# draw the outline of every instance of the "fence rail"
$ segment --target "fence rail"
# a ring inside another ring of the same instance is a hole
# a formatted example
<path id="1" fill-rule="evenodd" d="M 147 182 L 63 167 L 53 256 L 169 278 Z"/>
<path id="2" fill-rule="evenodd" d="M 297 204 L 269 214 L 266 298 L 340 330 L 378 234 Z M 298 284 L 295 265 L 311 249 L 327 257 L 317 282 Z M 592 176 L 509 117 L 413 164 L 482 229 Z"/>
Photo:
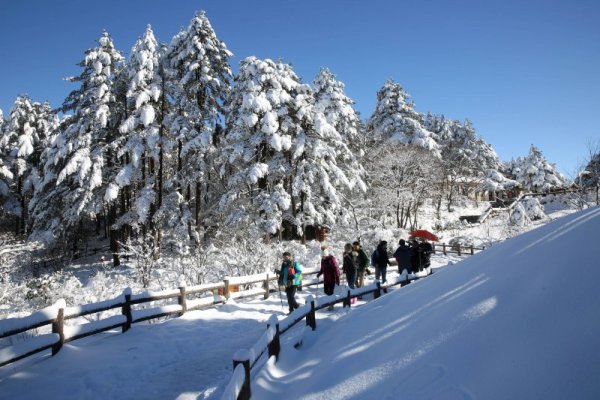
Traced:
<path id="1" fill-rule="evenodd" d="M 67 307 L 64 300 L 59 300 L 56 304 L 35 312 L 26 317 L 0 320 L 0 339 L 12 340 L 17 335 L 43 327 L 50 332 L 32 336 L 24 340 L 15 341 L 9 346 L 0 349 L 0 367 L 9 364 L 45 350 L 52 349 L 52 355 L 58 353 L 64 344 L 76 340 L 100 333 L 120 328 L 123 333 L 129 330 L 132 324 L 154 319 L 173 316 L 181 316 L 187 312 L 215 306 L 224 303 L 230 298 L 240 299 L 262 295 L 265 300 L 276 289 L 270 289 L 270 283 L 277 280 L 277 274 L 257 274 L 243 277 L 227 277 L 221 282 L 179 288 L 157 292 L 150 291 L 134 294 L 127 288 L 118 296 L 113 299 L 83 305 Z M 434 244 L 434 252 L 441 248 L 442 253 L 472 254 L 481 248 L 469 247 L 454 247 L 444 244 Z M 98 320 L 76 325 L 69 325 L 66 321 L 112 310 L 118 310 L 115 314 Z M 322 280 L 312 276 L 318 274 L 319 268 L 303 268 L 303 286 L 307 287 L 320 284 Z M 349 305 L 351 298 L 361 295 L 354 291 L 342 300 L 333 300 L 333 304 L 344 301 Z M 170 304 L 139 309 L 135 307 L 169 300 Z M 279 335 L 306 317 L 302 315 L 299 319 L 289 326 L 283 326 Z M 331 304 L 321 304 L 319 309 Z M 240 291 L 240 286 L 246 289 Z"/>

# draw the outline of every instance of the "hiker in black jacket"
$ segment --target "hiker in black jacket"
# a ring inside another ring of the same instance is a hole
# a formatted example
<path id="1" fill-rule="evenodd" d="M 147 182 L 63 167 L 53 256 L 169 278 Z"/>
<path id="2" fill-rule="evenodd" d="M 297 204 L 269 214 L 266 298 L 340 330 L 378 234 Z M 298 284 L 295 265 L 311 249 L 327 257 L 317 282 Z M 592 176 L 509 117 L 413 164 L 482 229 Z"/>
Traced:
<path id="1" fill-rule="evenodd" d="M 430 267 L 430 257 L 433 252 L 433 248 L 431 244 L 426 239 L 422 239 L 421 243 L 419 243 L 417 249 L 419 254 L 420 262 L 420 266 L 419 270 L 421 271 L 426 268 Z"/>
<path id="2" fill-rule="evenodd" d="M 387 266 L 389 265 L 389 258 L 387 250 L 387 241 L 382 240 L 378 245 L 374 253 L 372 258 L 374 262 L 376 271 L 375 276 L 378 281 L 381 278 L 382 285 L 386 283 Z"/>
<path id="3" fill-rule="evenodd" d="M 415 273 L 419 272 L 420 266 L 420 256 L 418 250 L 418 245 L 417 241 L 414 238 L 410 240 L 411 256 L 411 260 L 412 272 Z"/>
<path id="4" fill-rule="evenodd" d="M 398 267 L 398 273 L 402 274 L 403 270 L 406 270 L 408 274 L 412 273 L 412 266 L 411 262 L 412 250 L 406 243 L 404 239 L 399 239 L 399 246 L 396 250 L 394 254 L 394 258 L 396 259 Z"/>

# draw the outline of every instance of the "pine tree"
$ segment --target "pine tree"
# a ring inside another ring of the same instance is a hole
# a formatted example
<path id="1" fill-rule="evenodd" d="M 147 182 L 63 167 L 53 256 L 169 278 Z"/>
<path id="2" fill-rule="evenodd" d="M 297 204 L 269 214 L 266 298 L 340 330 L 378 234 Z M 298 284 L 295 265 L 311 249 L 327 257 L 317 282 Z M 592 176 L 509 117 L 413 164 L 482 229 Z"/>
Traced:
<path id="1" fill-rule="evenodd" d="M 10 186 L 12 183 L 13 175 L 6 163 L 7 158 L 6 149 L 1 144 L 4 140 L 5 136 L 5 129 L 7 126 L 2 110 L 0 108 L 0 211 L 3 213 L 12 208 L 11 204 L 13 199 L 10 196 Z"/>
<path id="2" fill-rule="evenodd" d="M 367 122 L 367 130 L 370 141 L 377 143 L 383 141 L 387 141 L 391 143 L 399 143 L 407 145 L 413 145 L 424 148 L 432 152 L 435 156 L 440 157 L 440 149 L 433 134 L 423 127 L 423 117 L 415 111 L 414 104 L 410 101 L 410 97 L 399 84 L 389 79 L 377 93 L 377 104 L 374 112 Z"/>
<path id="3" fill-rule="evenodd" d="M 168 128 L 168 138 L 176 152 L 174 157 L 176 161 L 175 172 L 166 185 L 177 190 L 171 192 L 163 205 L 167 209 L 160 211 L 161 215 L 170 214 L 169 223 L 184 241 L 187 236 L 199 240 L 198 234 L 201 228 L 202 188 L 207 186 L 212 165 L 211 156 L 214 151 L 213 136 L 218 129 L 217 124 L 224 103 L 230 90 L 232 75 L 229 60 L 232 54 L 218 38 L 204 12 L 198 12 L 187 27 L 174 37 L 165 55 L 165 62 L 169 74 L 168 95 L 174 101 L 165 122 Z"/>
<path id="4" fill-rule="evenodd" d="M 157 192 L 156 174 L 158 167 L 161 146 L 160 139 L 160 131 L 163 117 L 161 103 L 162 97 L 159 58 L 159 46 L 149 25 L 143 36 L 134 44 L 125 72 L 128 83 L 126 92 L 128 117 L 119 127 L 120 137 L 113 144 L 117 157 L 124 161 L 108 186 L 104 198 L 108 202 L 116 201 L 120 192 L 132 206 L 124 210 L 116 225 L 121 226 L 126 225 L 133 226 L 137 231 L 150 223 L 153 212 L 156 208 Z"/>
<path id="5" fill-rule="evenodd" d="M 36 193 L 37 198 L 32 207 L 34 218 L 34 237 L 46 240 L 64 239 L 67 234 L 74 234 L 78 223 L 86 217 L 94 218 L 103 211 L 106 186 L 105 166 L 115 160 L 108 160 L 108 144 L 114 140 L 111 136 L 118 124 L 114 110 L 116 99 L 114 83 L 116 74 L 123 58 L 114 47 L 111 37 L 105 31 L 98 41 L 99 46 L 86 51 L 85 57 L 79 64 L 83 70 L 80 76 L 68 79 L 72 82 L 80 83 L 80 87 L 69 94 L 62 107 L 62 112 L 73 112 L 71 116 L 63 121 L 60 131 L 45 154 L 44 179 Z"/>
<path id="6" fill-rule="evenodd" d="M 326 122 L 334 130 L 328 129 L 324 133 L 324 140 L 330 141 L 336 152 L 336 163 L 350 181 L 352 187 L 357 187 L 362 191 L 366 191 L 366 185 L 363 180 L 365 173 L 360 161 L 364 155 L 365 137 L 359 116 L 353 107 L 354 102 L 344 93 L 344 84 L 336 79 L 334 75 L 326 69 L 322 69 L 313 82 L 315 101 L 315 126 L 324 125 L 319 119 L 322 114 Z"/>
<path id="7" fill-rule="evenodd" d="M 552 189 L 561 188 L 568 186 L 567 179 L 561 174 L 557 170 L 554 164 L 550 164 L 544 157 L 538 148 L 532 145 L 530 149 L 529 154 L 525 157 L 520 157 L 510 163 L 510 172 L 514 180 L 520 183 L 524 189 L 535 192 L 546 192 Z"/>
<path id="8" fill-rule="evenodd" d="M 227 216 L 226 223 L 231 224 L 247 223 L 257 228 L 259 232 L 268 236 L 276 233 L 281 227 L 285 212 L 290 209 L 292 200 L 291 189 L 292 163 L 293 151 L 292 144 L 300 130 L 297 121 L 303 116 L 290 114 L 295 108 L 296 97 L 307 91 L 288 65 L 267 60 L 260 60 L 254 57 L 249 57 L 241 62 L 231 97 L 227 105 L 226 131 L 222 141 L 222 150 L 220 155 L 221 167 L 220 176 L 227 181 L 227 192 L 222 198 L 221 209 Z"/>
<path id="9" fill-rule="evenodd" d="M 53 129 L 54 115 L 48 103 L 41 104 L 32 101 L 27 95 L 17 97 L 10 114 L 5 133 L 0 143 L 10 163 L 14 181 L 11 189 L 15 203 L 14 213 L 17 217 L 16 219 L 15 234 L 25 233 L 28 215 L 27 214 L 29 200 L 33 192 L 33 186 L 39 182 L 41 153 L 48 144 L 50 133 Z"/>

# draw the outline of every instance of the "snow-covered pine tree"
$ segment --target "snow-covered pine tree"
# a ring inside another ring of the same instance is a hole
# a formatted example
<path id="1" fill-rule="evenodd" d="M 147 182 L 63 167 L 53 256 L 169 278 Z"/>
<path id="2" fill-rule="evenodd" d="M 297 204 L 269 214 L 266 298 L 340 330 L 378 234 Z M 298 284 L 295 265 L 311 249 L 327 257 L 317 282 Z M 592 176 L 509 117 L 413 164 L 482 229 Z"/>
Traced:
<path id="1" fill-rule="evenodd" d="M 124 161 L 108 185 L 104 198 L 108 203 L 116 201 L 120 191 L 129 207 L 121 211 L 120 217 L 115 223 L 116 227 L 130 226 L 137 231 L 147 226 L 151 227 L 152 216 L 156 209 L 157 193 L 158 187 L 156 177 L 162 145 L 160 135 L 164 106 L 159 60 L 159 46 L 149 25 L 142 38 L 138 39 L 132 49 L 130 58 L 126 67 L 127 90 L 126 94 L 128 118 L 120 125 L 119 130 L 122 136 L 112 143 L 117 157 Z"/>
<path id="2" fill-rule="evenodd" d="M 104 32 L 98 41 L 98 47 L 87 50 L 84 58 L 79 64 L 83 70 L 79 76 L 68 79 L 72 82 L 80 83 L 80 87 L 69 94 L 62 107 L 62 112 L 72 112 L 71 116 L 62 122 L 60 132 L 53 140 L 45 155 L 44 178 L 36 192 L 30 208 L 34 216 L 32 238 L 48 241 L 53 241 L 75 235 L 77 224 L 86 217 L 94 218 L 103 211 L 106 186 L 105 168 L 107 163 L 107 143 L 112 142 L 111 133 L 118 125 L 114 112 L 116 98 L 114 85 L 115 75 L 123 59 L 114 46 L 110 35 Z"/>
<path id="3" fill-rule="evenodd" d="M 356 182 L 364 187 L 360 174 L 360 170 L 342 135 L 327 119 L 326 114 L 313 106 L 314 98 L 309 86 L 298 84 L 291 94 L 295 97 L 288 107 L 288 132 L 292 137 L 292 196 L 291 221 L 302 234 L 303 240 L 306 240 L 306 226 L 332 225 L 344 211 L 342 189 L 350 190 Z M 330 109 L 330 117 L 333 122 L 335 110 Z M 300 81 L 291 70 L 293 80 Z M 348 173 L 354 173 L 351 182 Z"/>
<path id="4" fill-rule="evenodd" d="M 168 95 L 172 100 L 171 110 L 165 121 L 168 128 L 168 135 L 175 150 L 175 172 L 165 184 L 172 189 L 162 206 L 167 208 L 160 211 L 161 215 L 168 216 L 171 225 L 181 238 L 178 242 L 185 244 L 190 237 L 199 240 L 198 232 L 201 228 L 202 188 L 207 186 L 212 165 L 211 157 L 214 151 L 213 138 L 222 109 L 231 87 L 232 74 L 229 59 L 233 56 L 223 42 L 218 39 L 205 13 L 201 11 L 196 14 L 187 28 L 179 32 L 173 39 L 165 55 L 169 78 Z"/>
<path id="5" fill-rule="evenodd" d="M 568 187 L 568 182 L 566 178 L 558 172 L 554 164 L 549 163 L 544 157 L 541 152 L 536 146 L 532 145 L 530 149 L 529 154 L 525 157 L 520 157 L 510 163 L 510 168 L 511 178 L 519 182 L 524 189 L 533 192 L 546 192 L 552 189 Z"/>
<path id="6" fill-rule="evenodd" d="M 11 208 L 10 204 L 11 202 L 9 198 L 10 192 L 10 187 L 13 177 L 12 173 L 7 165 L 7 156 L 4 147 L 0 145 L 0 212 L 5 213 L 7 208 Z M 2 111 L 0 108 L 0 141 L 4 141 L 5 129 L 7 125 Z"/>
<path id="7" fill-rule="evenodd" d="M 368 137 L 371 142 L 379 143 L 383 141 L 390 143 L 398 143 L 422 147 L 430 151 L 436 156 L 440 157 L 440 149 L 433 134 L 423 127 L 423 116 L 414 110 L 414 104 L 410 101 L 410 97 L 404 90 L 401 85 L 389 79 L 377 93 L 377 104 L 374 112 L 367 122 L 367 131 Z"/>
<path id="8" fill-rule="evenodd" d="M 14 210 L 16 218 L 15 234 L 25 233 L 27 218 L 27 212 L 29 200 L 33 192 L 33 186 L 39 181 L 40 169 L 40 155 L 47 145 L 53 127 L 55 117 L 49 104 L 33 102 L 27 95 L 18 96 L 10 113 L 5 134 L 1 139 L 0 144 L 10 163 L 14 181 L 11 189 L 16 202 Z"/>
<path id="9" fill-rule="evenodd" d="M 358 114 L 353 106 L 354 102 L 345 94 L 343 83 L 337 80 L 335 76 L 327 69 L 321 69 L 313 83 L 315 102 L 315 126 L 324 125 L 320 120 L 320 115 L 324 116 L 326 123 L 335 130 L 324 137 L 336 149 L 336 164 L 345 174 L 350 181 L 352 187 L 355 187 L 362 191 L 366 191 L 366 185 L 363 180 L 365 173 L 361 161 L 364 155 L 366 143 L 362 124 Z"/>
<path id="10" fill-rule="evenodd" d="M 248 57 L 241 62 L 232 93 L 227 105 L 227 117 L 225 134 L 221 143 L 220 162 L 221 167 L 220 176 L 227 181 L 227 191 L 221 200 L 220 208 L 226 217 L 225 222 L 229 224 L 249 224 L 267 237 L 276 233 L 281 228 L 284 215 L 290 208 L 292 200 L 291 187 L 293 167 L 293 143 L 302 127 L 298 125 L 298 121 L 309 116 L 311 110 L 297 110 L 296 116 L 290 113 L 296 109 L 295 101 L 306 102 L 306 97 L 310 96 L 305 85 L 301 84 L 289 65 L 269 60 L 260 60 L 255 57 Z"/>

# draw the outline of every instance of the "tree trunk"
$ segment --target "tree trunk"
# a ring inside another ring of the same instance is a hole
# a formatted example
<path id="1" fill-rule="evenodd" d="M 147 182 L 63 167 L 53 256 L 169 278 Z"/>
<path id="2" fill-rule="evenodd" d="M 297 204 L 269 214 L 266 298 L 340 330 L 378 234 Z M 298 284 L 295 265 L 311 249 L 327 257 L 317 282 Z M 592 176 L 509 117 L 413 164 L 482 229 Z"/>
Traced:
<path id="1" fill-rule="evenodd" d="M 116 214 L 117 214 L 115 205 L 110 206 L 108 222 L 109 227 L 110 247 L 113 257 L 113 266 L 119 266 L 120 264 L 119 253 L 118 255 L 119 250 L 118 239 L 119 231 L 114 229 L 113 225 L 116 221 Z"/>
<path id="2" fill-rule="evenodd" d="M 306 236 L 306 229 L 305 218 L 303 218 L 302 227 L 302 244 L 305 245 L 307 241 Z M 304 211 L 305 193 L 301 192 L 300 200 L 301 202 L 300 206 L 301 208 L 302 213 L 304 213 Z M 312 227 L 314 228 L 316 232 L 316 226 Z"/>
<path id="3" fill-rule="evenodd" d="M 23 180 L 22 176 L 19 176 L 17 183 L 16 194 L 20 201 L 22 209 L 21 214 L 16 216 L 15 232 L 16 236 L 20 234 L 21 227 L 24 214 L 24 202 L 22 192 L 22 180 Z"/>
<path id="4" fill-rule="evenodd" d="M 195 203 L 195 216 L 196 230 L 199 235 L 200 233 L 201 224 L 200 221 L 201 198 L 201 182 L 197 180 L 196 184 Z"/>

